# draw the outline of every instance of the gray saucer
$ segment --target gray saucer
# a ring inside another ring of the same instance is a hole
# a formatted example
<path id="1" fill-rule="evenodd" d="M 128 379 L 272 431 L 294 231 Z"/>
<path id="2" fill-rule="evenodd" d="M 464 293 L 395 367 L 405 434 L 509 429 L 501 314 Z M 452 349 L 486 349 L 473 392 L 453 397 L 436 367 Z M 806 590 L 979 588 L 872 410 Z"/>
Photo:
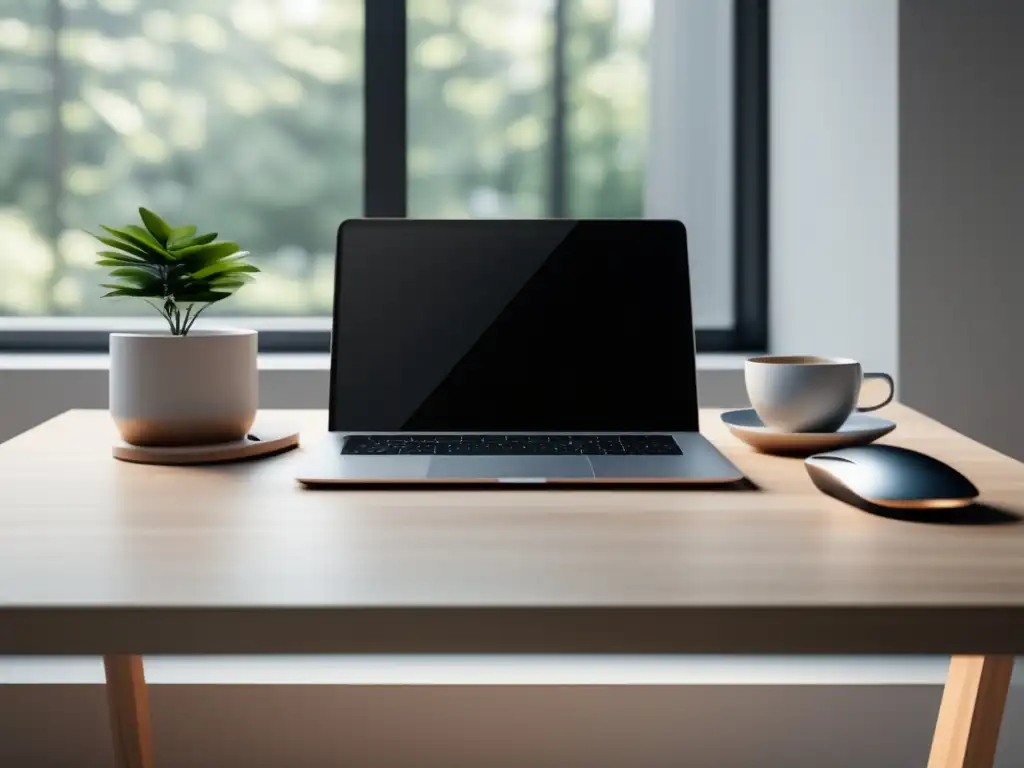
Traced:
<path id="1" fill-rule="evenodd" d="M 781 432 L 765 426 L 755 411 L 749 408 L 723 413 L 721 417 L 733 435 L 759 451 L 786 455 L 803 456 L 839 448 L 870 443 L 894 430 L 897 424 L 889 420 L 868 414 L 853 413 L 836 432 L 814 433 L 791 433 Z"/>

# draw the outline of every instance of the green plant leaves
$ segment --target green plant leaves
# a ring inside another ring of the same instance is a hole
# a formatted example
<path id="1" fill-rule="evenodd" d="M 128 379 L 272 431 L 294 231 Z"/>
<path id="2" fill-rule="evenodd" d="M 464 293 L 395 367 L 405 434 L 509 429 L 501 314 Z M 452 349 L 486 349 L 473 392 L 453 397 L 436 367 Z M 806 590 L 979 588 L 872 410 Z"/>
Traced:
<path id="1" fill-rule="evenodd" d="M 193 224 L 188 226 L 176 227 L 171 229 L 166 245 L 169 250 L 175 250 L 192 245 L 201 244 L 194 241 L 202 239 L 206 242 L 211 242 L 216 239 L 216 233 L 211 233 L 208 235 L 203 235 L 198 238 L 194 237 L 197 229 Z"/>
<path id="2" fill-rule="evenodd" d="M 175 251 L 174 256 L 175 260 L 188 260 L 190 264 L 200 264 L 204 266 L 240 251 L 240 246 L 233 242 L 221 242 L 196 245 Z"/>
<path id="3" fill-rule="evenodd" d="M 148 247 L 155 250 L 160 253 L 166 253 L 162 243 L 157 240 L 148 230 L 136 225 L 126 225 L 121 231 L 133 236 Z"/>
<path id="4" fill-rule="evenodd" d="M 102 284 L 108 291 L 103 297 L 126 297 L 151 299 L 150 303 L 167 321 L 172 334 L 185 335 L 205 307 L 195 309 L 195 305 L 208 305 L 225 299 L 253 279 L 251 274 L 260 272 L 257 267 L 244 261 L 250 255 L 233 242 L 216 242 L 217 233 L 196 234 L 197 228 L 192 225 L 174 227 L 154 212 L 140 207 L 139 213 L 145 228 L 131 224 L 118 228 L 102 226 L 111 237 L 93 235 L 102 243 L 112 249 L 97 252 L 97 265 L 112 268 L 109 274 L 116 282 Z"/>
<path id="5" fill-rule="evenodd" d="M 136 267 L 121 267 L 110 272 L 110 276 L 114 277 L 129 283 L 135 287 L 151 291 L 155 297 L 162 297 L 164 284 L 163 276 L 150 270 Z"/>
<path id="6" fill-rule="evenodd" d="M 143 207 L 139 207 L 139 214 L 149 234 L 162 246 L 166 245 L 171 234 L 172 228 L 160 217 L 156 214 Z"/>
<path id="7" fill-rule="evenodd" d="M 230 272 L 245 272 L 252 273 L 259 272 L 258 268 L 252 265 L 226 260 L 216 262 L 204 268 L 197 271 L 193 274 L 193 278 L 199 280 L 221 273 Z"/>
<path id="8" fill-rule="evenodd" d="M 180 295 L 175 297 L 176 301 L 187 303 L 213 303 L 228 298 L 232 293 L 227 292 L 208 290 Z"/>
<path id="9" fill-rule="evenodd" d="M 142 258 L 124 253 L 112 251 L 99 251 L 96 256 L 101 257 L 96 263 L 101 266 L 142 265 L 148 264 Z"/>
<path id="10" fill-rule="evenodd" d="M 211 288 L 219 291 L 234 292 L 246 284 L 254 280 L 251 274 L 239 273 L 229 273 L 213 277 L 209 284 Z"/>
<path id="11" fill-rule="evenodd" d="M 125 253 L 133 255 L 148 262 L 152 260 L 152 256 L 147 251 L 140 248 L 115 239 L 100 236 L 93 234 L 92 236 L 102 243 L 112 248 L 119 249 Z M 101 252 L 105 254 L 110 252 Z"/>
<path id="12" fill-rule="evenodd" d="M 101 224 L 102 228 L 117 239 L 113 247 L 123 248 L 127 245 L 134 249 L 149 261 L 165 261 L 171 257 L 149 232 L 135 225 L 128 225 L 118 230 Z"/>
<path id="13" fill-rule="evenodd" d="M 148 298 L 152 297 L 151 292 L 138 288 L 116 284 L 101 284 L 101 287 L 111 289 L 108 293 L 104 294 L 102 298 L 113 297 L 127 297 Z"/>
<path id="14" fill-rule="evenodd" d="M 193 236 L 179 241 L 175 241 L 173 245 L 173 249 L 176 255 L 181 251 L 196 246 L 205 245 L 214 241 L 217 237 L 217 233 L 209 233 L 203 235 Z"/>
<path id="15" fill-rule="evenodd" d="M 193 237 L 197 231 L 197 227 L 194 225 L 187 225 L 171 228 L 170 239 L 185 239 Z"/>

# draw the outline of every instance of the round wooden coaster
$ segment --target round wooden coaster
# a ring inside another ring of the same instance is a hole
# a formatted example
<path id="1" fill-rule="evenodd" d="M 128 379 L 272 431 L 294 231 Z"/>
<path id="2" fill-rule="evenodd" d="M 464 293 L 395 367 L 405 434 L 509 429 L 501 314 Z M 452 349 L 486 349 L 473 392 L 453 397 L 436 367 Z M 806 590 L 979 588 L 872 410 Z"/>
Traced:
<path id="1" fill-rule="evenodd" d="M 235 442 L 196 446 L 161 447 L 132 445 L 122 441 L 114 445 L 112 451 L 114 458 L 130 462 L 163 465 L 186 465 L 237 461 L 271 455 L 295 448 L 299 445 L 299 433 L 279 428 L 264 428 L 258 423 L 246 438 Z"/>

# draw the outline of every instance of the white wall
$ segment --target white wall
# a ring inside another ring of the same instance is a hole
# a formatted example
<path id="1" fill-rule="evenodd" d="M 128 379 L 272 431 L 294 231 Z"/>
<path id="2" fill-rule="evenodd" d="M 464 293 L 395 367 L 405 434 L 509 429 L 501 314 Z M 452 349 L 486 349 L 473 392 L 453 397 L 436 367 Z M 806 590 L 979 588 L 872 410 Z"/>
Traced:
<path id="1" fill-rule="evenodd" d="M 773 0 L 771 24 L 771 144 L 770 343 L 773 351 L 797 354 L 829 354 L 858 358 L 868 370 L 897 371 L 898 180 L 898 96 L 897 92 L 898 0 Z"/>

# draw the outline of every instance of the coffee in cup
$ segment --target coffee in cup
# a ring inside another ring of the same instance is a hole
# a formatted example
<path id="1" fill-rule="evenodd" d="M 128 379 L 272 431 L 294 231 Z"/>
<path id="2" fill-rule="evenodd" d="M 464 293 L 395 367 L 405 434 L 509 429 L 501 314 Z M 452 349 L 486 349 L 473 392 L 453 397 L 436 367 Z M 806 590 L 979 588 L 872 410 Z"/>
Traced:
<path id="1" fill-rule="evenodd" d="M 765 426 L 786 432 L 832 432 L 837 430 L 854 411 L 863 412 L 879 409 L 893 400 L 895 383 L 889 374 L 875 372 L 863 373 L 860 363 L 852 359 L 811 356 L 782 356 L 770 355 L 748 359 L 745 365 L 745 384 L 751 404 Z M 883 402 L 865 407 L 857 407 L 862 381 L 874 379 L 886 380 L 890 392 Z"/>

